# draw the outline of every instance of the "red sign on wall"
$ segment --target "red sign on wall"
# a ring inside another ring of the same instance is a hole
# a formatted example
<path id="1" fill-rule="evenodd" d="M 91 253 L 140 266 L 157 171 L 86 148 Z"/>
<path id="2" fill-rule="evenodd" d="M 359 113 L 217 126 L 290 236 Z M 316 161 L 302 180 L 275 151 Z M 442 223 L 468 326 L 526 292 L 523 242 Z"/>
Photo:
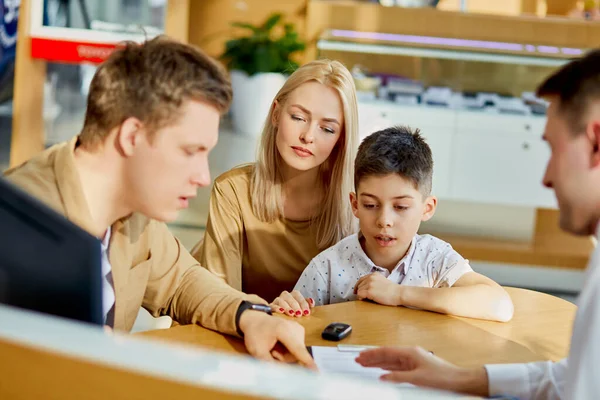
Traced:
<path id="1" fill-rule="evenodd" d="M 98 43 L 82 42 L 67 40 L 35 37 L 31 39 L 31 57 L 51 61 L 69 63 L 93 63 L 98 64 L 106 60 L 118 45 L 114 43 Z"/>

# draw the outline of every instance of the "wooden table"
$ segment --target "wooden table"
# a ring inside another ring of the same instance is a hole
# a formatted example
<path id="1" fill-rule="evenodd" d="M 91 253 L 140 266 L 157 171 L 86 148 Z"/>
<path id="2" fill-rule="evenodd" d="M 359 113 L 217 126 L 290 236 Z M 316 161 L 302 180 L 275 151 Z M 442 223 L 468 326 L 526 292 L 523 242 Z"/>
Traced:
<path id="1" fill-rule="evenodd" d="M 486 363 L 507 363 L 546 360 L 559 360 L 567 355 L 576 306 L 571 303 L 556 297 L 533 291 L 506 287 L 513 300 L 516 314 L 511 322 L 501 323 L 448 316 L 400 307 L 388 307 L 360 301 L 317 307 L 309 317 L 295 318 L 306 328 L 306 345 L 335 345 L 320 338 L 323 327 L 332 322 L 344 322 L 352 325 L 354 332 L 342 343 L 369 345 L 419 345 L 456 364 L 463 366 L 477 366 Z M 138 335 L 231 351 L 245 353 L 243 341 L 208 330 L 196 325 L 186 325 L 163 330 L 149 331 Z"/>

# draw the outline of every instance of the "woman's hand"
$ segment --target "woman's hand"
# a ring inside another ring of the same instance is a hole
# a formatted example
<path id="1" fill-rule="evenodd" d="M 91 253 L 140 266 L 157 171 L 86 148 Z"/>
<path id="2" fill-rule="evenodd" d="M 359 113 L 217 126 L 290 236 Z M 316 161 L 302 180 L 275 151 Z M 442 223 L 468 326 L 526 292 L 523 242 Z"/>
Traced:
<path id="1" fill-rule="evenodd" d="M 299 291 L 295 290 L 290 293 L 284 290 L 271 304 L 272 311 L 290 316 L 299 317 L 311 315 L 311 310 L 314 306 L 314 300 L 311 298 L 305 299 Z"/>

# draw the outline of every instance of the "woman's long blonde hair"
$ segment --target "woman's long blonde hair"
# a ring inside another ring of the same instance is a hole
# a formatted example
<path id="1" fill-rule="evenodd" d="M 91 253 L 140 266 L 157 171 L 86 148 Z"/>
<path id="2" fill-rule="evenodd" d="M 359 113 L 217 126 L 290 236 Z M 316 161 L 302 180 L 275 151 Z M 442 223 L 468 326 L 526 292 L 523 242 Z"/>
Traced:
<path id="1" fill-rule="evenodd" d="M 329 247 L 355 231 L 355 225 L 348 196 L 352 189 L 354 160 L 358 142 L 358 118 L 356 94 L 353 78 L 347 68 L 338 61 L 326 60 L 316 60 L 304 65 L 295 71 L 286 81 L 274 100 L 283 105 L 291 92 L 306 82 L 316 81 L 336 90 L 342 102 L 344 117 L 342 134 L 327 160 L 319 167 L 321 188 L 324 195 L 322 211 L 310 221 L 316 229 L 317 245 L 322 249 Z M 253 211 L 258 218 L 266 222 L 272 222 L 283 216 L 283 179 L 280 166 L 283 161 L 280 156 L 276 146 L 277 127 L 273 125 L 273 115 L 276 107 L 271 107 L 264 126 L 256 163 L 251 183 L 251 194 Z"/>

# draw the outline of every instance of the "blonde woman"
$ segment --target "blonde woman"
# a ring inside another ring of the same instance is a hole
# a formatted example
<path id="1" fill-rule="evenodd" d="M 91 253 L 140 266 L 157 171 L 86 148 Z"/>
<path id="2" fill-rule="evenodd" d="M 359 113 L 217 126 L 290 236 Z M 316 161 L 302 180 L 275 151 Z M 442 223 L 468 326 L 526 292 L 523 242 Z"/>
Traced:
<path id="1" fill-rule="evenodd" d="M 247 293 L 257 294 L 270 303 L 283 291 L 292 289 L 304 269 L 313 257 L 353 232 L 355 225 L 350 205 L 346 198 L 352 190 L 353 162 L 358 142 L 358 120 L 355 88 L 351 74 L 340 62 L 327 60 L 317 60 L 302 66 L 290 76 L 275 98 L 264 127 L 256 163 L 234 168 L 216 179 L 211 195 L 209 214 L 205 236 L 192 252 L 204 267 L 234 287 Z"/>

